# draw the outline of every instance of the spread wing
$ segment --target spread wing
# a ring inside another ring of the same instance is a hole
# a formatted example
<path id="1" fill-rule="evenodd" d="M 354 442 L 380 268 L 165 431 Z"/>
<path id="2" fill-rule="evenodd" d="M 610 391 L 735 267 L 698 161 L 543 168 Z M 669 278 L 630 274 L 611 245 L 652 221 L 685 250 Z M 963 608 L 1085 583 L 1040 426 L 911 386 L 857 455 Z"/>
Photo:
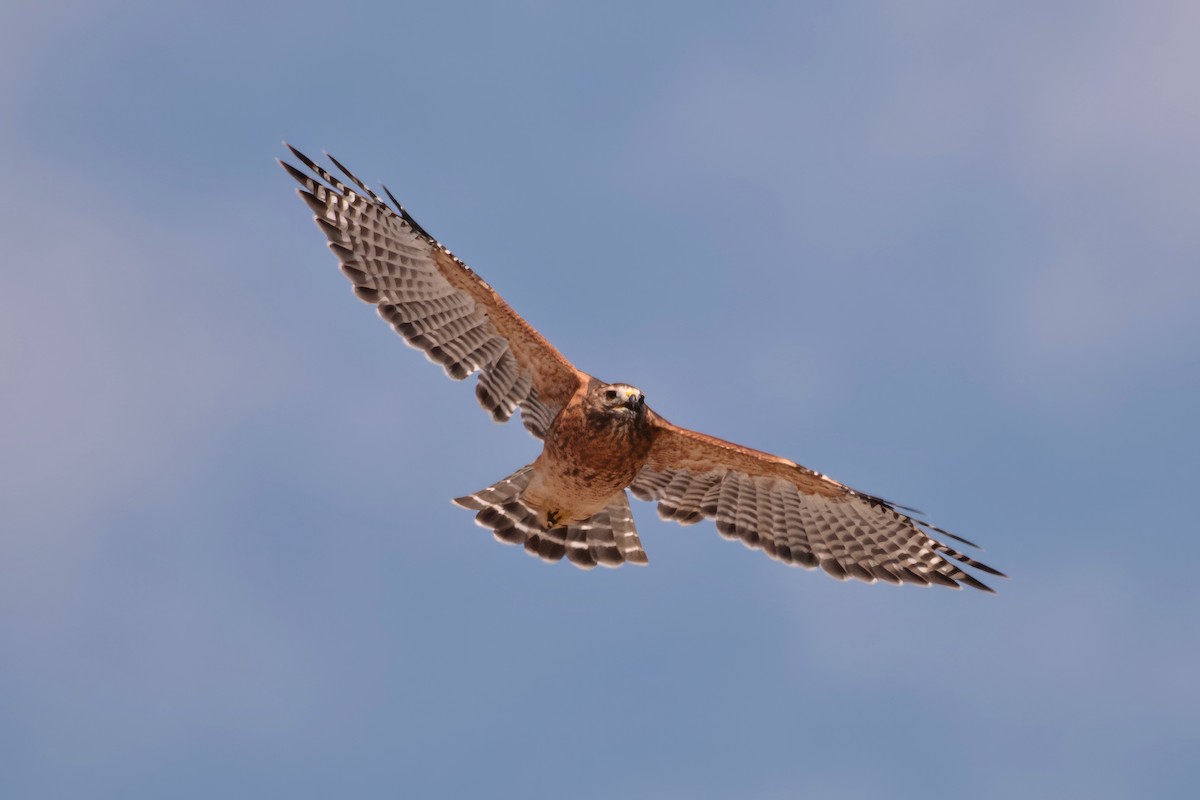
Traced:
<path id="1" fill-rule="evenodd" d="M 387 193 L 395 208 L 388 205 L 331 156 L 330 160 L 356 188 L 350 187 L 289 145 L 289 149 L 310 172 L 306 172 L 280 160 L 280 164 L 303 187 L 297 191 L 314 213 L 316 221 L 359 298 L 376 306 L 379 313 L 409 344 L 422 351 L 457 381 L 479 371 L 476 394 L 480 404 L 499 422 L 507 421 L 519 406 L 525 427 L 540 439 L 557 413 L 589 376 L 577 370 L 485 282 L 429 234 Z"/>
<path id="2" fill-rule="evenodd" d="M 860 492 L 788 460 L 673 425 L 655 414 L 651 418 L 658 433 L 646 464 L 629 487 L 638 499 L 657 501 L 660 515 L 686 525 L 714 517 L 720 535 L 763 551 L 777 560 L 811 569 L 819 566 L 838 579 L 853 577 L 868 582 L 936 584 L 959 588 L 960 583 L 989 592 L 993 590 L 959 567 L 959 563 L 999 576 L 1003 574 L 932 538 L 923 527 L 965 543 L 971 543 L 902 513 L 902 507 Z"/>

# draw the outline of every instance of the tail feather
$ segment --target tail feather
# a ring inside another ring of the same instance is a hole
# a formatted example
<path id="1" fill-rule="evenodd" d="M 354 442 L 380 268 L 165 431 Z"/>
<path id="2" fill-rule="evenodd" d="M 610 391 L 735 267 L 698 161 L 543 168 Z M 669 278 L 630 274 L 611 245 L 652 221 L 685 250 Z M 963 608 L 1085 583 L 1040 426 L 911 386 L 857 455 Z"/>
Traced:
<path id="1" fill-rule="evenodd" d="M 536 513 L 521 502 L 520 496 L 532 478 L 532 465 L 528 465 L 493 485 L 467 496 L 456 498 L 453 502 L 461 507 L 476 511 L 476 524 L 491 530 L 495 538 L 503 543 L 523 546 L 528 553 L 548 562 L 560 561 L 564 557 L 577 566 L 588 570 L 598 565 L 615 568 L 625 563 L 646 564 L 648 559 L 638 536 L 626 493 L 622 491 L 613 497 L 607 506 L 587 520 L 544 531 L 538 523 Z"/>

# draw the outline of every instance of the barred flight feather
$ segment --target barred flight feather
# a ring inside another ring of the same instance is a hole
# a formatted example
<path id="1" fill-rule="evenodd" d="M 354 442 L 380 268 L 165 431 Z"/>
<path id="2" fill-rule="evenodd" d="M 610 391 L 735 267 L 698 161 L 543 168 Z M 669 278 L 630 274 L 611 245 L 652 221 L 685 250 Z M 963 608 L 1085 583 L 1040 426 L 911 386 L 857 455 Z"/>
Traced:
<path id="1" fill-rule="evenodd" d="M 340 163 L 328 156 L 352 187 L 289 145 L 291 151 L 309 172 L 281 161 L 284 168 L 300 185 L 299 194 L 316 216 L 316 221 L 360 300 L 376 305 L 379 313 L 408 344 L 420 350 L 453 379 L 460 380 L 479 372 L 476 397 L 496 422 L 506 421 L 521 407 L 523 427 L 541 439 L 577 380 L 573 368 L 539 337 L 527 335 L 522 345 L 540 359 L 537 368 L 556 379 L 553 402 L 538 394 L 533 376 L 534 362 L 516 357 L 513 343 L 500 329 L 524 332 L 527 325 L 496 297 L 494 305 L 481 305 L 476 296 L 449 279 L 439 266 L 440 259 L 461 273 L 460 283 L 479 286 L 478 297 L 491 290 L 433 238 L 387 193 L 396 208 L 392 208 Z"/>
<path id="2" fill-rule="evenodd" d="M 638 499 L 657 501 L 661 517 L 690 523 L 702 518 L 714 518 L 718 532 L 725 538 L 738 540 L 781 561 L 808 569 L 819 567 L 836 579 L 924 585 L 936 583 L 957 588 L 960 584 L 991 592 L 990 588 L 952 563 L 959 562 L 995 575 L 1000 572 L 932 538 L 912 519 L 877 498 L 850 493 L 839 499 L 803 493 L 785 479 L 750 475 L 734 470 L 701 472 L 685 469 L 644 467 L 629 487 Z"/>

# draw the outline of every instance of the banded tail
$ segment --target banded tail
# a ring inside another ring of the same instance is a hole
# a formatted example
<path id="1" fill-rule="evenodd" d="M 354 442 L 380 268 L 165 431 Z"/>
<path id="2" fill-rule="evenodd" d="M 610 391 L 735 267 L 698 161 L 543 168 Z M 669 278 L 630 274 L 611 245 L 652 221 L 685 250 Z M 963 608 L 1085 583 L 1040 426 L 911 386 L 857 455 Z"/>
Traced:
<path id="1" fill-rule="evenodd" d="M 507 544 L 522 545 L 528 553 L 548 562 L 556 562 L 566 556 L 570 562 L 581 568 L 590 569 L 598 565 L 615 568 L 625 563 L 647 564 L 648 558 L 640 543 L 626 493 L 623 489 L 612 498 L 606 507 L 588 519 L 562 527 L 545 530 L 538 524 L 536 512 L 521 503 L 520 496 L 532 478 L 533 465 L 528 465 L 498 482 L 471 495 L 454 499 L 455 505 L 476 511 L 476 524 L 491 530 L 497 540 Z"/>

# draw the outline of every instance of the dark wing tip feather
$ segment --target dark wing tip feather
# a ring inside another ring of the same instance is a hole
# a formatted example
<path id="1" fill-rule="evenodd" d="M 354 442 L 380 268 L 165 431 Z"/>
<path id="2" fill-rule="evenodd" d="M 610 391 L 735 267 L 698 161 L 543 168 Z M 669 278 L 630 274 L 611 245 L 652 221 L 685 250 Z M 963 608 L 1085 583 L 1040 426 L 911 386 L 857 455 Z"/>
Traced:
<path id="1" fill-rule="evenodd" d="M 925 516 L 924 512 L 913 507 L 904 505 L 884 498 L 855 490 L 850 490 L 856 495 L 872 504 L 879 505 L 897 512 L 901 512 L 920 525 L 938 533 L 979 550 L 984 550 L 981 546 L 970 540 L 933 525 L 920 518 Z"/>
<path id="2" fill-rule="evenodd" d="M 920 516 L 924 513 L 918 509 L 895 502 L 879 496 L 846 487 L 845 488 L 849 491 L 851 495 L 856 496 L 864 500 L 873 505 L 882 506 L 889 509 L 897 511 L 904 512 L 909 515 L 916 515 Z"/>
<path id="3" fill-rule="evenodd" d="M 995 590 L 986 584 L 967 574 L 963 573 L 962 575 L 956 576 L 959 581 L 972 588 L 991 594 L 996 594 Z"/>
<path id="4" fill-rule="evenodd" d="M 303 188 L 299 190 L 309 192 L 317 187 L 324 188 L 323 184 L 319 184 L 311 175 L 306 174 L 289 163 L 277 158 L 277 161 L 292 178 Z"/>
<path id="5" fill-rule="evenodd" d="M 414 231 L 432 242 L 436 242 L 436 239 L 425 230 L 411 215 L 395 197 L 385 185 L 381 184 L 381 187 L 394 206 L 397 212 L 410 226 Z"/>
<path id="6" fill-rule="evenodd" d="M 912 521 L 925 528 L 981 551 L 985 549 L 969 539 L 953 533 L 934 525 L 921 518 L 925 516 L 924 512 L 880 497 L 852 490 L 854 494 L 871 503 L 879 505 L 897 512 L 901 512 Z"/>
<path id="7" fill-rule="evenodd" d="M 322 171 L 316 163 L 296 148 L 286 142 L 284 144 L 294 156 L 306 166 L 318 172 Z"/>
<path id="8" fill-rule="evenodd" d="M 923 520 L 913 520 L 924 527 L 941 535 L 955 540 L 983 552 L 984 548 L 970 540 L 931 524 Z"/>
<path id="9" fill-rule="evenodd" d="M 977 561 L 970 566 L 972 566 L 994 576 L 1006 579 L 1009 579 L 1009 576 L 1001 571 Z"/>
<path id="10" fill-rule="evenodd" d="M 885 499 L 881 498 L 872 498 L 894 509 L 910 515 L 923 515 L 924 512 L 916 508 Z"/>
<path id="11" fill-rule="evenodd" d="M 932 569 L 922 573 L 931 583 L 940 585 L 957 590 L 962 588 L 960 584 L 953 578 L 944 574 L 936 569 Z M 959 570 L 960 575 L 966 575 Z"/>
<path id="12" fill-rule="evenodd" d="M 327 151 L 322 152 L 335 166 L 339 170 L 356 186 L 366 194 L 373 200 L 379 202 L 378 196 L 362 181 L 359 178 Z"/>

